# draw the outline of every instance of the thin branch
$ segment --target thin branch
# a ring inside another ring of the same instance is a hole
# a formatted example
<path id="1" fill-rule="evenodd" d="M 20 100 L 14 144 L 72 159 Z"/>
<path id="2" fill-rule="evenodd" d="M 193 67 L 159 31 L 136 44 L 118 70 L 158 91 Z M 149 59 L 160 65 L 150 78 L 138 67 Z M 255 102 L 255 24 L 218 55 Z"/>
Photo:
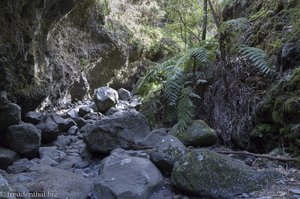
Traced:
<path id="1" fill-rule="evenodd" d="M 185 23 L 179 10 L 175 9 L 174 9 L 178 14 L 180 18 L 180 20 L 186 29 L 187 30 L 199 41 L 200 44 L 201 41 L 195 33 L 187 27 L 186 23 Z"/>
<path id="2" fill-rule="evenodd" d="M 293 158 L 277 157 L 264 154 L 258 154 L 252 153 L 245 151 L 217 151 L 217 153 L 224 154 L 234 154 L 246 156 L 251 156 L 256 157 L 269 159 L 274 160 L 282 161 L 282 162 L 299 161 L 299 158 Z"/>

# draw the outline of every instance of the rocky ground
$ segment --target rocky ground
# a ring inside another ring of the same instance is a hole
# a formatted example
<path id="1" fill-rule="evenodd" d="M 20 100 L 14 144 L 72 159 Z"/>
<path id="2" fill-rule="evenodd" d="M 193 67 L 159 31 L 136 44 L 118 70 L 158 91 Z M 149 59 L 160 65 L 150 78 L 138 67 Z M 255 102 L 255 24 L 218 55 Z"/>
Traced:
<path id="1" fill-rule="evenodd" d="M 233 155 L 222 155 L 216 152 L 226 149 L 216 145 L 217 137 L 214 131 L 201 120 L 195 122 L 183 133 L 177 132 L 175 127 L 169 131 L 165 129 L 157 129 L 151 130 L 145 117 L 139 112 L 140 101 L 137 96 L 132 96 L 125 88 L 117 91 L 107 87 L 103 87 L 96 90 L 94 99 L 67 105 L 43 113 L 35 112 L 29 112 L 21 118 L 21 110 L 19 106 L 10 102 L 2 97 L 0 109 L 1 131 L 0 166 L 0 198 L 41 198 L 108 199 L 112 198 L 133 199 L 148 198 L 152 199 L 233 198 L 258 198 L 262 199 L 273 198 L 300 198 L 300 174 L 299 170 L 290 165 L 265 159 Z"/>

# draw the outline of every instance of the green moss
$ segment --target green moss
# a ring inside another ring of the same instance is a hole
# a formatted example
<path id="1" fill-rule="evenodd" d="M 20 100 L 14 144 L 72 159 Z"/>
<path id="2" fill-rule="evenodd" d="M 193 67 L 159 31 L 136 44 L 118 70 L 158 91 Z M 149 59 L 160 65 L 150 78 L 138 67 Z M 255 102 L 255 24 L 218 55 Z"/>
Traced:
<path id="1" fill-rule="evenodd" d="M 186 130 L 182 132 L 178 131 L 177 126 L 176 124 L 172 129 L 170 133 L 175 136 L 186 146 L 196 146 L 194 147 L 201 146 L 210 146 L 214 144 L 217 140 L 217 136 L 214 130 L 207 125 L 203 120 L 194 120 L 190 126 L 188 126 Z"/>
<path id="2" fill-rule="evenodd" d="M 282 123 L 282 118 L 280 112 L 276 111 L 273 111 L 272 114 L 272 118 L 275 123 Z"/>
<path id="3" fill-rule="evenodd" d="M 277 130 L 275 126 L 270 124 L 261 124 L 257 126 L 256 126 L 253 131 L 252 130 L 251 136 L 256 137 L 267 137 L 271 134 L 273 134 L 277 132 Z"/>
<path id="4" fill-rule="evenodd" d="M 287 77 L 283 79 L 269 90 L 267 94 L 266 98 L 258 108 L 255 114 L 255 127 L 251 134 L 252 145 L 258 144 L 254 142 L 259 142 L 261 147 L 266 151 L 271 150 L 276 147 L 281 145 L 283 140 L 286 147 L 288 145 L 288 150 L 299 155 L 300 145 L 296 144 L 300 136 L 300 98 L 299 100 L 300 92 L 300 67 L 294 71 L 292 76 Z"/>
<path id="5" fill-rule="evenodd" d="M 276 54 L 278 51 L 283 45 L 282 39 L 280 38 L 275 39 L 277 38 L 275 38 L 267 47 L 267 51 L 271 54 Z M 275 27 L 276 29 L 276 24 Z"/>
<path id="6" fill-rule="evenodd" d="M 272 175 L 269 173 L 259 172 L 252 170 L 243 163 L 207 150 L 194 150 L 188 153 L 175 164 L 171 178 L 175 185 L 185 190 L 198 195 L 203 194 L 203 191 L 208 191 L 214 198 L 218 198 L 221 196 L 227 198 L 232 198 L 232 194 L 236 194 L 236 192 L 245 191 L 253 191 L 266 186 L 276 178 L 276 174 Z"/>

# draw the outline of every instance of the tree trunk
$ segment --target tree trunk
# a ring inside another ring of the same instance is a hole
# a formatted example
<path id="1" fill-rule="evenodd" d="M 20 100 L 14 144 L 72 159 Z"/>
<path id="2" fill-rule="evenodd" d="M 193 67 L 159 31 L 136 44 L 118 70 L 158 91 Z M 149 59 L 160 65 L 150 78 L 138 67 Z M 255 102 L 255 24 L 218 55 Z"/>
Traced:
<path id="1" fill-rule="evenodd" d="M 219 20 L 215 11 L 212 3 L 211 0 L 207 0 L 210 7 L 211 13 L 213 17 L 215 23 L 219 31 L 220 24 Z"/>
<path id="2" fill-rule="evenodd" d="M 207 14 L 207 0 L 204 0 L 203 11 L 204 12 L 203 21 L 202 37 L 202 40 L 206 40 L 207 25 L 208 21 L 207 23 L 208 19 Z M 200 5 L 200 0 L 198 0 L 198 1 Z"/>

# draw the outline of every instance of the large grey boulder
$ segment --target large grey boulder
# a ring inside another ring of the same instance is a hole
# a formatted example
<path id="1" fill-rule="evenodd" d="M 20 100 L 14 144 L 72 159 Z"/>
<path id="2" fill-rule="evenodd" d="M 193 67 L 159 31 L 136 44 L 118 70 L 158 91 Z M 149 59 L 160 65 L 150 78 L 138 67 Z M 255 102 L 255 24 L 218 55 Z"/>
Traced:
<path id="1" fill-rule="evenodd" d="M 165 129 L 157 129 L 155 130 L 154 130 L 143 140 L 142 145 L 146 146 L 150 146 L 153 148 L 150 153 L 150 156 L 153 163 L 166 175 L 170 175 L 172 171 L 173 167 L 173 166 L 178 159 L 186 153 L 186 148 L 183 144 L 179 139 L 171 135 L 167 134 Z"/>
<path id="2" fill-rule="evenodd" d="M 108 153 L 114 149 L 119 148 L 129 149 L 132 145 L 132 143 L 136 143 L 140 142 L 147 136 L 150 131 L 147 120 L 144 115 L 134 110 L 130 110 L 128 111 L 121 111 L 114 114 L 109 118 L 103 119 L 98 121 L 93 124 L 87 125 L 81 129 L 84 132 L 83 139 L 87 145 L 88 151 L 95 152 Z"/>
<path id="3" fill-rule="evenodd" d="M 244 162 L 224 156 L 208 150 L 199 149 L 197 150 L 192 150 L 181 158 L 174 166 L 171 178 L 174 185 L 181 189 L 199 196 L 217 198 L 235 198 L 238 194 L 246 193 L 265 188 L 273 183 L 276 179 L 280 177 L 278 173 L 270 170 L 262 171 L 258 171 L 246 165 Z"/>
<path id="4" fill-rule="evenodd" d="M 15 152 L 5 148 L 0 147 L 0 169 L 5 169 L 15 161 L 19 158 L 18 154 Z"/>
<path id="5" fill-rule="evenodd" d="M 47 122 L 54 121 L 58 126 L 59 131 L 61 132 L 65 132 L 71 127 L 77 124 L 70 118 L 66 118 L 66 119 L 61 117 L 60 115 L 54 113 L 50 113 L 52 114 L 47 115 L 45 121 Z"/>
<path id="6" fill-rule="evenodd" d="M 98 111 L 103 112 L 105 112 L 110 108 L 116 105 L 118 101 L 118 95 L 117 91 L 111 88 L 107 87 L 101 87 L 97 89 L 96 88 L 94 95 L 94 101 L 97 107 Z"/>
<path id="7" fill-rule="evenodd" d="M 38 176 L 34 180 L 28 183 L 21 183 L 31 192 L 43 192 L 55 194 L 55 196 L 51 197 L 47 197 L 49 198 L 67 199 L 65 198 L 79 199 L 88 198 L 88 194 L 90 193 L 92 188 L 92 184 L 91 180 L 87 179 L 80 175 L 64 170 L 44 165 L 36 165 L 32 167 L 31 166 L 30 171 Z"/>
<path id="8" fill-rule="evenodd" d="M 31 112 L 28 112 L 25 114 L 24 121 L 30 123 L 34 124 L 35 125 L 42 121 L 44 117 L 45 116 L 41 113 L 33 111 L 29 111 Z"/>
<path id="9" fill-rule="evenodd" d="M 48 143 L 52 141 L 56 140 L 59 134 L 59 129 L 57 124 L 51 120 L 47 120 L 49 121 L 45 121 L 35 126 L 41 131 L 41 139 L 42 143 Z"/>
<path id="10" fill-rule="evenodd" d="M 116 199 L 146 199 L 152 192 L 155 188 L 163 180 L 162 176 L 160 172 L 154 165 L 151 161 L 145 158 L 137 157 L 133 157 L 124 153 L 123 150 L 118 149 L 118 150 L 112 152 L 112 154 L 103 160 L 99 173 L 99 176 L 95 179 L 94 183 L 94 187 L 93 194 L 95 198 Z"/>
<path id="11" fill-rule="evenodd" d="M 13 125 L 19 124 L 21 121 L 21 108 L 17 104 L 11 103 L 6 103 L 8 104 L 0 105 L 0 131 L 5 130 L 10 126 Z"/>
<path id="12" fill-rule="evenodd" d="M 186 146 L 202 147 L 203 146 L 210 146 L 216 143 L 217 139 L 217 135 L 214 130 L 207 125 L 203 120 L 194 120 L 191 125 L 188 126 L 186 130 L 181 132 L 177 130 L 178 124 L 174 125 L 170 132 L 170 134 L 174 135 L 176 137 Z"/>
<path id="13" fill-rule="evenodd" d="M 8 129 L 8 132 L 6 136 L 10 149 L 11 149 L 24 156 L 24 157 L 28 157 L 31 158 L 37 155 L 38 153 L 39 148 L 41 144 L 41 135 L 40 130 L 36 128 L 33 124 L 27 123 L 22 123 L 22 124 L 10 126 Z"/>

